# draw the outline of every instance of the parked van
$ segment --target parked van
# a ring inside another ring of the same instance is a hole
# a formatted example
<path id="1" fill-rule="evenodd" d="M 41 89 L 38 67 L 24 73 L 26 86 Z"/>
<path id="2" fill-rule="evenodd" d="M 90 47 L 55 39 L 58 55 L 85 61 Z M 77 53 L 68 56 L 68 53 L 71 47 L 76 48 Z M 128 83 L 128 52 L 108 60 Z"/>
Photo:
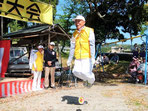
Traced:
<path id="1" fill-rule="evenodd" d="M 8 71 L 6 72 L 10 73 L 17 72 L 21 72 L 25 73 L 26 72 L 30 72 L 29 65 L 29 61 L 28 57 L 29 59 L 27 52 L 27 48 L 25 47 L 11 47 L 10 50 L 10 54 L 8 67 Z"/>

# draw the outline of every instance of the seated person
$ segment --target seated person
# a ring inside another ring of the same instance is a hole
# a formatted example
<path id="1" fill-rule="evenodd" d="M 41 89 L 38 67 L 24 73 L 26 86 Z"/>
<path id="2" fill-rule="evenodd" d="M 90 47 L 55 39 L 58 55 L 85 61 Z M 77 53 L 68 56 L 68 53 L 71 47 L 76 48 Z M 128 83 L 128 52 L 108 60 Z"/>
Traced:
<path id="1" fill-rule="evenodd" d="M 110 60 L 110 62 L 114 64 L 118 64 L 119 60 L 119 57 L 115 51 L 114 55 Z"/>
<path id="2" fill-rule="evenodd" d="M 99 64 L 100 66 L 103 61 L 103 57 L 101 55 L 100 53 L 95 62 L 95 65 Z"/>
<path id="3" fill-rule="evenodd" d="M 141 60 L 145 57 L 145 52 L 146 48 L 145 50 L 145 44 L 143 44 L 145 43 L 141 44 L 140 52 L 140 56 Z"/>
<path id="4" fill-rule="evenodd" d="M 137 72 L 137 68 L 139 67 L 140 63 L 137 57 L 135 56 L 134 55 L 133 60 L 130 64 L 129 67 L 129 73 L 132 77 L 134 81 L 135 82 L 136 82 Z"/>
<path id="5" fill-rule="evenodd" d="M 144 78 L 145 72 L 145 57 L 144 59 L 143 57 L 142 62 L 137 69 L 137 72 L 139 75 L 142 74 Z M 147 73 L 148 71 L 148 64 L 147 66 Z"/>
<path id="6" fill-rule="evenodd" d="M 135 55 L 138 59 L 139 53 L 139 49 L 137 43 L 135 43 L 133 49 L 132 47 L 133 58 Z"/>
<path id="7" fill-rule="evenodd" d="M 104 66 L 105 64 L 109 64 L 109 59 L 104 53 L 103 56 L 103 62 Z"/>

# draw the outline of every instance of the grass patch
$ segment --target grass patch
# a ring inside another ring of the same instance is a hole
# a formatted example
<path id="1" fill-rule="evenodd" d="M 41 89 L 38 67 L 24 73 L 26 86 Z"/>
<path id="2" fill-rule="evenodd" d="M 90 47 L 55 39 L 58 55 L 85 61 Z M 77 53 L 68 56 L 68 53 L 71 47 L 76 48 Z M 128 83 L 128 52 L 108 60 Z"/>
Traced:
<path id="1" fill-rule="evenodd" d="M 130 62 L 128 61 L 121 61 L 117 64 L 109 64 L 104 66 L 104 73 L 103 70 L 102 66 L 96 66 L 98 67 L 94 68 L 93 72 L 94 72 L 96 78 L 96 82 L 107 82 L 114 79 L 116 80 L 116 83 L 118 78 L 121 83 L 121 80 L 126 82 L 127 81 L 129 80 L 127 78 L 131 77 L 130 76 L 130 75 L 126 73 L 128 67 Z"/>
<path id="2" fill-rule="evenodd" d="M 61 53 L 62 58 L 68 58 L 69 57 L 69 53 L 67 52 L 65 53 Z"/>
<path id="3" fill-rule="evenodd" d="M 114 73 L 123 74 L 125 73 L 128 67 L 130 62 L 128 61 L 121 61 L 117 64 L 110 64 L 106 67 L 105 68 L 106 72 Z"/>
<path id="4" fill-rule="evenodd" d="M 140 102 L 136 101 L 133 103 L 137 106 L 140 106 L 142 104 Z"/>
<path id="5" fill-rule="evenodd" d="M 112 64 L 104 65 L 103 67 L 101 66 L 97 66 L 96 70 L 97 68 L 97 71 L 102 72 L 103 72 L 103 68 L 104 66 L 104 71 L 112 74 L 117 74 L 115 73 L 120 74 L 125 74 L 125 72 L 126 72 L 130 62 L 128 61 L 121 61 L 117 64 Z"/>

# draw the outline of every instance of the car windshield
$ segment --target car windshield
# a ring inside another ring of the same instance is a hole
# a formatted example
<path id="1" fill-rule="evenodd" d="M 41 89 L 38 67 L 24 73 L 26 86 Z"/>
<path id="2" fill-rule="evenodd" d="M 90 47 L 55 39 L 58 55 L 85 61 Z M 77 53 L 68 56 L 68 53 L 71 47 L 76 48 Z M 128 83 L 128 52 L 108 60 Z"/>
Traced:
<path id="1" fill-rule="evenodd" d="M 24 54 L 23 50 L 15 50 L 14 53 L 15 53 L 14 56 L 22 56 Z"/>

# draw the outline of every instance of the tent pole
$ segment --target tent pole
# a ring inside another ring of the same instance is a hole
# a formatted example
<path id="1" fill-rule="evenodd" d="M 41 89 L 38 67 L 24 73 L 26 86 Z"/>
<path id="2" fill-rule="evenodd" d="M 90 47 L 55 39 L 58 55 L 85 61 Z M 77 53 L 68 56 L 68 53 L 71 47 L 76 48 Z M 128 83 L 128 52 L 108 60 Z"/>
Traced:
<path id="1" fill-rule="evenodd" d="M 95 55 L 95 59 L 97 59 L 98 52 L 99 48 L 99 44 L 97 44 L 96 49 L 97 49 Z"/>
<path id="2" fill-rule="evenodd" d="M 148 35 L 146 35 L 146 50 L 145 61 L 146 59 L 145 66 L 145 86 L 147 83 L 147 47 Z"/>

